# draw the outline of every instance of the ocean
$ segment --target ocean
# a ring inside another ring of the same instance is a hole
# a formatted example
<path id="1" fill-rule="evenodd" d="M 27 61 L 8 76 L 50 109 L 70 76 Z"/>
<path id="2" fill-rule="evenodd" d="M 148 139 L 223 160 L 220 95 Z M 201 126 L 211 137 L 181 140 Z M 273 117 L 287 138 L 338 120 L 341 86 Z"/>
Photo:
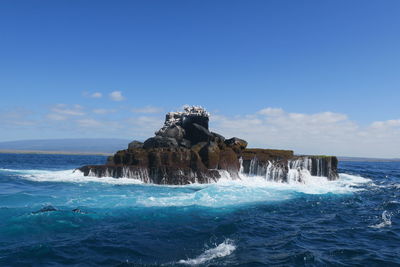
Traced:
<path id="1" fill-rule="evenodd" d="M 216 183 L 207 185 L 167 186 L 142 184 L 136 180 L 86 177 L 73 169 L 88 164 L 103 164 L 107 157 L 99 156 L 12 154 L 0 154 L 0 266 L 186 266 L 190 265 L 209 266 L 400 266 L 400 162 L 339 162 L 340 180 L 330 181 L 320 177 L 310 177 L 303 183 L 288 184 L 269 182 L 261 177 L 245 177 L 235 181 L 225 178 Z"/>

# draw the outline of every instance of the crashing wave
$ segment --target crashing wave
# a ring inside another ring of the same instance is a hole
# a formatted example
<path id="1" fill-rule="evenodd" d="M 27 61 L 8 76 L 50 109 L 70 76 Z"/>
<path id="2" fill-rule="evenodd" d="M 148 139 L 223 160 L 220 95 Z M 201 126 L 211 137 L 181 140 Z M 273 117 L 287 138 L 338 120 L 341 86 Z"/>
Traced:
<path id="1" fill-rule="evenodd" d="M 178 263 L 180 264 L 189 265 L 199 265 L 209 261 L 213 259 L 218 258 L 225 257 L 231 254 L 236 248 L 232 240 L 227 239 L 222 243 L 215 247 L 207 250 L 197 257 L 192 259 L 182 260 L 181 259 Z"/>
<path id="2" fill-rule="evenodd" d="M 385 210 L 382 214 L 381 216 L 382 220 L 382 222 L 375 225 L 368 226 L 371 228 L 374 228 L 379 229 L 384 227 L 389 226 L 392 224 L 391 219 L 391 214 Z"/>

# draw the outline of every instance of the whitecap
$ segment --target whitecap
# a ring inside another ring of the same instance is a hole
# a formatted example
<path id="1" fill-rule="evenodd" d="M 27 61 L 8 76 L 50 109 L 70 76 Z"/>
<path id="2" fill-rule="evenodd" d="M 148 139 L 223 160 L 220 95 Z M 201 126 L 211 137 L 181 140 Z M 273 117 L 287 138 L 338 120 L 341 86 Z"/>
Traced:
<path id="1" fill-rule="evenodd" d="M 98 177 L 84 176 L 82 172 L 78 170 L 61 170 L 57 171 L 43 170 L 28 170 L 6 169 L 0 169 L 2 171 L 11 172 L 16 174 L 20 177 L 27 180 L 38 182 L 62 182 L 81 183 L 96 182 L 112 184 L 142 184 L 143 182 L 139 180 L 130 178 L 118 178 L 118 179 L 111 177 Z"/>
<path id="2" fill-rule="evenodd" d="M 206 250 L 200 255 L 195 258 L 184 260 L 183 259 L 177 262 L 180 264 L 189 265 L 197 265 L 202 264 L 211 260 L 217 258 L 225 257 L 231 254 L 236 248 L 232 240 L 226 239 L 224 242 L 213 248 Z"/>
<path id="3" fill-rule="evenodd" d="M 374 228 L 379 229 L 384 227 L 389 226 L 392 224 L 391 219 L 391 214 L 385 210 L 384 212 L 383 210 L 382 217 L 382 222 L 378 224 L 369 226 L 370 228 Z"/>
<path id="4" fill-rule="evenodd" d="M 282 201 L 298 197 L 298 193 L 309 194 L 348 194 L 363 189 L 362 185 L 370 182 L 371 180 L 358 176 L 346 174 L 340 174 L 338 180 L 330 181 L 324 177 L 319 177 L 311 176 L 303 177 L 303 182 L 292 181 L 287 183 L 269 181 L 262 177 L 241 175 L 239 179 L 232 179 L 227 172 L 221 172 L 222 177 L 218 182 L 209 184 L 191 184 L 182 186 L 172 185 L 163 185 L 145 184 L 138 180 L 130 178 L 94 177 L 85 177 L 82 172 L 71 170 L 52 171 L 48 170 L 11 170 L 1 169 L 4 171 L 14 172 L 20 178 L 38 182 L 64 182 L 84 184 L 90 182 L 104 183 L 116 185 L 135 185 L 140 184 L 148 189 L 140 193 L 131 196 L 130 201 L 125 204 L 149 207 L 192 206 L 217 207 L 222 207 L 260 202 L 267 202 Z M 174 188 L 178 190 L 156 190 L 159 188 Z M 121 196 L 117 197 L 121 200 L 122 196 L 118 192 L 114 192 Z M 193 188 L 197 190 L 184 190 Z"/>

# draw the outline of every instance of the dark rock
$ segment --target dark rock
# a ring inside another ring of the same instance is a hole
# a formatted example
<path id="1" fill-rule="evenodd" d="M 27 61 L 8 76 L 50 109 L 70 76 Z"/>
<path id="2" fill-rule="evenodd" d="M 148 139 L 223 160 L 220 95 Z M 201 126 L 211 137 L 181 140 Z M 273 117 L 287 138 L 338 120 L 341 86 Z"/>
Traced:
<path id="1" fill-rule="evenodd" d="M 178 145 L 177 141 L 173 138 L 167 137 L 156 136 L 146 140 L 143 145 L 144 150 L 145 149 L 156 148 L 167 148 L 178 147 Z"/>
<path id="2" fill-rule="evenodd" d="M 85 176 L 112 177 L 116 178 L 123 177 L 134 178 L 147 183 L 179 185 L 193 183 L 208 183 L 216 181 L 221 177 L 220 171 L 227 171 L 232 179 L 239 178 L 239 170 L 245 174 L 262 176 L 270 180 L 284 182 L 289 179 L 301 182 L 304 169 L 313 175 L 327 177 L 332 180 L 338 178 L 337 171 L 337 157 L 307 156 L 294 156 L 292 151 L 260 149 L 246 149 L 247 141 L 235 137 L 226 140 L 222 135 L 209 131 L 209 114 L 200 107 L 185 107 L 183 112 L 171 112 L 166 115 L 166 119 L 161 129 L 157 131 L 155 136 L 148 139 L 143 143 L 136 141 L 131 142 L 126 150 L 117 151 L 113 156 L 108 158 L 106 165 L 90 165 L 79 168 Z M 73 212 L 81 212 L 78 208 Z"/>
<path id="3" fill-rule="evenodd" d="M 265 162 L 272 161 L 277 161 L 294 157 L 294 155 L 293 151 L 289 150 L 283 150 L 263 149 L 246 149 L 242 151 L 242 159 L 245 161 L 249 161 L 254 158 L 256 158 L 261 161 Z"/>
<path id="4" fill-rule="evenodd" d="M 140 142 L 135 140 L 133 141 L 130 143 L 129 142 L 128 149 L 130 149 L 131 150 L 141 148 L 143 147 L 143 142 Z"/>
<path id="5" fill-rule="evenodd" d="M 225 137 L 222 136 L 222 135 L 212 132 L 211 133 L 213 137 L 212 136 L 212 141 L 216 142 L 217 144 L 222 143 L 226 142 L 225 141 Z"/>
<path id="6" fill-rule="evenodd" d="M 237 153 L 241 153 L 242 149 L 243 151 L 247 146 L 247 141 L 235 137 L 225 140 L 225 144 L 231 148 Z"/>
<path id="7" fill-rule="evenodd" d="M 303 156 L 309 158 L 311 161 L 311 165 L 310 169 L 311 175 L 316 176 L 321 176 L 326 177 L 330 180 L 334 180 L 338 179 L 338 175 L 337 171 L 338 161 L 336 157 L 330 156 Z"/>
<path id="8" fill-rule="evenodd" d="M 303 177 L 304 173 L 303 171 L 308 171 L 309 175 L 326 177 L 330 180 L 334 180 L 338 178 L 337 167 L 338 162 L 336 157 L 330 156 L 294 156 L 293 151 L 287 150 L 252 149 L 245 149 L 242 153 L 242 158 L 243 173 L 250 175 L 264 176 L 273 181 L 287 182 L 289 178 L 288 175 L 290 167 L 294 173 L 294 177 L 297 182 L 302 182 L 305 177 Z"/>
<path id="9" fill-rule="evenodd" d="M 78 208 L 76 208 L 72 210 L 72 212 L 82 214 L 87 214 L 87 212 L 83 211 L 80 209 Z"/>
<path id="10" fill-rule="evenodd" d="M 40 213 L 49 212 L 57 211 L 57 209 L 50 205 L 46 206 L 39 210 L 38 211 L 32 212 L 32 214 L 36 214 Z"/>
<path id="11" fill-rule="evenodd" d="M 182 139 L 181 141 L 180 139 L 179 145 L 186 148 L 191 148 L 192 145 L 190 141 L 186 139 Z"/>
<path id="12" fill-rule="evenodd" d="M 206 145 L 205 145 L 200 149 L 199 154 L 202 159 L 202 161 L 207 168 L 210 169 L 217 169 L 220 159 L 220 154 L 221 152 L 217 143 L 212 142 Z"/>
<path id="13" fill-rule="evenodd" d="M 209 117 L 207 116 L 189 115 L 185 115 L 187 116 L 184 116 L 182 124 L 185 129 L 191 125 L 196 124 L 201 126 L 207 130 L 209 129 Z"/>
<path id="14" fill-rule="evenodd" d="M 84 166 L 80 168 L 84 175 L 93 175 L 99 177 L 128 177 L 135 178 L 147 183 L 164 184 L 177 184 L 200 183 L 207 183 L 215 181 L 221 176 L 217 170 L 210 170 L 205 167 L 198 153 L 191 149 L 181 148 L 156 148 L 154 149 L 142 150 L 136 154 L 132 154 L 129 158 L 133 157 L 136 161 L 136 165 L 120 165 L 110 166 L 104 165 Z M 124 154 L 121 160 L 126 161 L 125 157 L 128 157 L 128 154 Z"/>
<path id="15" fill-rule="evenodd" d="M 210 141 L 213 136 L 209 131 L 209 130 L 201 125 L 196 123 L 191 123 L 193 124 L 184 125 L 184 128 L 186 133 L 185 138 L 189 140 L 192 144 L 192 145 L 201 142 L 206 142 Z"/>
<path id="16" fill-rule="evenodd" d="M 233 177 L 237 177 L 240 168 L 240 164 L 237 153 L 232 149 L 228 147 L 225 149 L 220 151 L 220 160 L 218 164 L 218 169 L 225 170 L 229 172 Z"/>
<path id="17" fill-rule="evenodd" d="M 166 137 L 172 138 L 178 141 L 178 142 L 183 139 L 185 135 L 185 131 L 184 128 L 178 125 L 173 125 L 165 130 L 164 132 L 160 134 L 161 136 Z"/>
<path id="18" fill-rule="evenodd" d="M 199 153 L 202 148 L 204 147 L 209 143 L 207 142 L 200 142 L 196 144 L 191 147 L 191 150 L 195 151 L 193 152 Z"/>

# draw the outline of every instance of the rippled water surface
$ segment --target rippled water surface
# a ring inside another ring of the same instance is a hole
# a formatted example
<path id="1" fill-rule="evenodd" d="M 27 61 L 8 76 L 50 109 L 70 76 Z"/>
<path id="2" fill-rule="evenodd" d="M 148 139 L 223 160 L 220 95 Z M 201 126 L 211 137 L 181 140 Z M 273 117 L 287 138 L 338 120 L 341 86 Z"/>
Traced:
<path id="1" fill-rule="evenodd" d="M 84 164 L 103 164 L 105 157 L 98 156 L 83 156 L 0 154 L 0 266 L 59 265 L 96 266 L 184 265 L 268 266 L 275 265 L 316 266 L 339 265 L 380 266 L 400 266 L 400 163 L 340 162 L 340 180 L 331 182 L 319 177 L 309 177 L 304 184 L 284 184 L 267 182 L 260 177 L 244 177 L 239 182 L 222 179 L 219 183 L 207 185 L 165 186 L 145 185 L 131 179 L 93 178 L 84 177 L 73 169 Z"/>

